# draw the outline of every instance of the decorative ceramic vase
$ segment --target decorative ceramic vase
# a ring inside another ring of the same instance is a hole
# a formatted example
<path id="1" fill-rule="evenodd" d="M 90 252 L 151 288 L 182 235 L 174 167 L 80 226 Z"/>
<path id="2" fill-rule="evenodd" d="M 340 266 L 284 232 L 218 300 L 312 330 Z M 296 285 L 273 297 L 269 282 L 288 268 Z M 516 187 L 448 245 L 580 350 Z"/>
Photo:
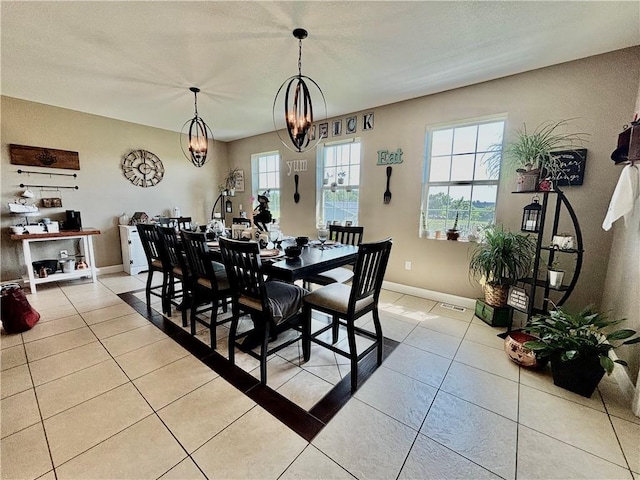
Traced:
<path id="1" fill-rule="evenodd" d="M 537 338 L 523 332 L 513 331 L 508 334 L 505 338 L 504 345 L 504 350 L 512 361 L 524 367 L 531 368 L 536 368 L 541 366 L 535 354 L 532 350 L 528 349 L 523 346 L 526 342 L 535 340 Z"/>
<path id="2" fill-rule="evenodd" d="M 563 277 L 564 275 L 564 271 L 560 271 L 550 270 L 548 271 L 549 279 L 549 285 L 554 288 L 558 288 L 562 286 Z"/>

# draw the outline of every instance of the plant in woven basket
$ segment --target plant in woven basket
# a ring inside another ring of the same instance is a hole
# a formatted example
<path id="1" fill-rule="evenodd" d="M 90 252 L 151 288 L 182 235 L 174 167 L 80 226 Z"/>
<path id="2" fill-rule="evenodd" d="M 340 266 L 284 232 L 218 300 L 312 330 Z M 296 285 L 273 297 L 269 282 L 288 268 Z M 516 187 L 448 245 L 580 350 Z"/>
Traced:
<path id="1" fill-rule="evenodd" d="M 505 306 L 507 298 L 509 285 L 514 283 L 517 279 L 525 277 L 529 271 L 535 254 L 535 244 L 529 236 L 505 230 L 503 226 L 490 225 L 483 230 L 483 239 L 472 252 L 469 267 L 469 276 L 484 283 L 485 299 L 487 304 L 498 307 Z"/>

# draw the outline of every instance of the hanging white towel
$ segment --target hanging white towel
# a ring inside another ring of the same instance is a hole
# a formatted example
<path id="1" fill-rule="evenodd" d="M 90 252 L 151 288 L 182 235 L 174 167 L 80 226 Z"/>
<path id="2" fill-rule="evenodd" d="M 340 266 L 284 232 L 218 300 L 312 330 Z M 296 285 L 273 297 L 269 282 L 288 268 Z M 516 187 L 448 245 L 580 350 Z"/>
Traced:
<path id="1" fill-rule="evenodd" d="M 615 189 L 605 218 L 602 227 L 604 230 L 608 231 L 616 220 L 624 216 L 626 225 L 627 219 L 633 209 L 634 205 L 639 193 L 640 171 L 637 167 L 630 165 L 626 165 L 623 169 Z"/>

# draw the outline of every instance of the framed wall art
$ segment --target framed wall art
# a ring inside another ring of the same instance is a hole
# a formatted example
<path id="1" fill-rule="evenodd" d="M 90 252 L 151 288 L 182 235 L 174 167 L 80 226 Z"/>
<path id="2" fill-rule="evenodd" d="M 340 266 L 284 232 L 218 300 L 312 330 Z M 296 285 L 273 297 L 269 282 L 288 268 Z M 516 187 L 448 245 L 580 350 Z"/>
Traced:
<path id="1" fill-rule="evenodd" d="M 371 113 L 363 114 L 363 130 L 372 130 L 374 126 L 374 114 L 372 111 Z"/>
<path id="2" fill-rule="evenodd" d="M 319 132 L 320 138 L 327 138 L 328 136 L 328 123 L 324 122 L 326 123 L 321 123 L 319 126 Z"/>
<path id="3" fill-rule="evenodd" d="M 332 122 L 332 136 L 340 136 L 342 133 L 342 120 L 337 120 Z"/>
<path id="4" fill-rule="evenodd" d="M 357 124 L 357 117 L 355 116 L 350 116 L 352 117 L 347 117 L 345 124 L 345 134 L 352 134 L 356 132 Z"/>

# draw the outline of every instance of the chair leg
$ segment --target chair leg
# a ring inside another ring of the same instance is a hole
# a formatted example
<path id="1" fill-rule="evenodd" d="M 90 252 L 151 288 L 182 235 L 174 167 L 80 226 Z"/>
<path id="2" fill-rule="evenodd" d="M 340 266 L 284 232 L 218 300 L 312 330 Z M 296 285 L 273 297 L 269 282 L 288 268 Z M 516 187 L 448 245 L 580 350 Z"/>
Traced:
<path id="1" fill-rule="evenodd" d="M 373 311 L 374 327 L 375 327 L 377 347 L 377 364 L 379 367 L 382 363 L 383 345 L 383 338 L 379 315 L 377 307 Z"/>
<path id="2" fill-rule="evenodd" d="M 358 378 L 358 357 L 357 352 L 355 335 L 354 324 L 353 320 L 349 319 L 347 327 L 347 333 L 350 356 L 351 364 L 351 391 L 355 392 L 357 388 Z"/>
<path id="3" fill-rule="evenodd" d="M 182 326 L 185 327 L 188 325 L 187 314 L 190 308 L 192 299 L 186 288 L 186 283 L 183 279 L 182 283 L 183 295 L 182 307 L 181 310 Z"/>
<path id="4" fill-rule="evenodd" d="M 163 279 L 161 293 L 161 301 L 163 313 L 164 313 L 170 316 L 170 311 L 168 307 L 168 286 L 169 276 L 168 272 L 162 272 L 163 276 Z"/>
<path id="5" fill-rule="evenodd" d="M 151 286 L 153 278 L 153 271 L 150 267 L 148 274 L 145 291 L 146 297 L 147 308 L 150 312 L 151 308 Z"/>
<path id="6" fill-rule="evenodd" d="M 212 301 L 212 309 L 210 321 L 210 341 L 211 347 L 214 351 L 217 347 L 217 330 L 216 332 L 217 325 L 218 307 L 220 300 L 215 295 Z"/>
<path id="7" fill-rule="evenodd" d="M 333 315 L 332 320 L 332 342 L 333 344 L 337 343 L 339 335 L 339 318 L 337 315 Z"/>
<path id="8" fill-rule="evenodd" d="M 268 321 L 264 323 L 264 336 L 262 342 L 260 356 L 260 374 L 261 384 L 266 386 L 267 380 L 267 356 L 268 346 L 270 331 L 270 326 Z"/>
<path id="9" fill-rule="evenodd" d="M 190 316 L 190 327 L 191 335 L 194 336 L 196 335 L 196 315 L 197 307 L 200 302 L 198 295 L 197 290 L 194 289 L 191 303 Z"/>
<path id="10" fill-rule="evenodd" d="M 303 307 L 302 316 L 303 327 L 302 336 L 303 359 L 303 363 L 308 362 L 310 358 L 311 338 L 311 329 L 312 309 L 308 304 Z"/>
<path id="11" fill-rule="evenodd" d="M 232 307 L 232 318 L 228 340 L 228 359 L 233 366 L 235 363 L 235 339 L 238 325 L 239 321 L 239 313 L 238 308 Z"/>

